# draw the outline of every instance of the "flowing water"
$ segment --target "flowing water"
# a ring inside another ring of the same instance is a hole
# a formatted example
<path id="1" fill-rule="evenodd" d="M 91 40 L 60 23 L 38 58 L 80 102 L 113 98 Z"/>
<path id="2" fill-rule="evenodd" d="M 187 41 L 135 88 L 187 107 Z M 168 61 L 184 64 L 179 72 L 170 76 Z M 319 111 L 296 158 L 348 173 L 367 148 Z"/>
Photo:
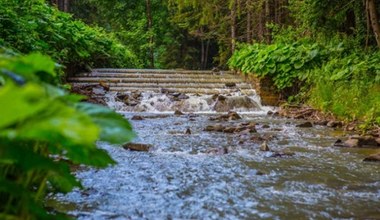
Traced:
<path id="1" fill-rule="evenodd" d="M 53 196 L 56 208 L 66 212 L 78 219 L 380 219 L 380 165 L 376 163 L 365 163 L 361 160 L 373 150 L 332 148 L 337 138 L 348 135 L 340 131 L 320 126 L 309 128 L 299 128 L 295 126 L 301 122 L 266 115 L 267 108 L 258 105 L 253 109 L 238 108 L 242 119 L 237 121 L 219 122 L 208 120 L 211 116 L 222 114 L 214 111 L 215 103 L 211 101 L 211 96 L 193 96 L 179 104 L 172 103 L 162 95 L 143 94 L 142 102 L 135 109 L 139 109 L 140 113 L 122 112 L 129 119 L 135 115 L 142 115 L 145 119 L 141 121 L 131 121 L 138 137 L 134 142 L 152 144 L 153 148 L 148 152 L 135 152 L 101 142 L 98 143 L 99 147 L 106 149 L 119 164 L 101 170 L 84 168 L 76 172 L 76 176 L 83 182 L 84 190 L 77 189 L 67 195 L 59 194 Z M 256 122 L 257 133 L 228 134 L 204 131 L 205 126 L 218 124 L 229 125 L 242 122 Z M 280 157 L 271 157 L 273 152 L 263 152 L 259 150 L 263 139 L 266 139 L 270 148 L 275 151 L 293 152 L 294 156 Z M 114 94 L 108 94 L 109 103 L 118 110 L 131 110 L 114 100 Z M 174 107 L 194 113 L 177 116 L 173 114 Z M 184 134 L 187 129 L 191 129 L 191 134 Z"/>

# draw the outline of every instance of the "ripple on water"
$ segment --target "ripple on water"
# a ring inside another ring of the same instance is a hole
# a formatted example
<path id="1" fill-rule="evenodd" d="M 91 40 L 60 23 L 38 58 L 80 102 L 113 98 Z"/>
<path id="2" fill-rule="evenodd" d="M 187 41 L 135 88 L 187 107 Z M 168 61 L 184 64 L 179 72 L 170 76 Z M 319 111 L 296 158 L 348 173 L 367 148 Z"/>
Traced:
<path id="1" fill-rule="evenodd" d="M 200 115 L 190 122 L 186 116 L 149 119 L 133 122 L 134 129 L 140 134 L 136 141 L 155 145 L 152 152 L 146 153 L 127 151 L 119 147 L 100 142 L 99 146 L 109 151 L 118 164 L 103 170 L 89 169 L 77 172 L 76 176 L 83 181 L 84 190 L 76 190 L 66 195 L 59 194 L 54 197 L 62 203 L 75 204 L 75 208 L 70 209 L 70 213 L 80 219 L 208 219 L 274 219 L 335 218 L 380 218 L 380 170 L 378 165 L 361 163 L 362 155 L 352 152 L 330 147 L 336 138 L 329 135 L 329 129 L 319 127 L 308 129 L 296 128 L 294 122 L 254 115 L 243 117 L 247 121 L 255 121 L 260 124 L 269 124 L 269 128 L 258 130 L 260 135 L 273 134 L 277 137 L 269 141 L 270 147 L 275 150 L 289 149 L 297 154 L 291 158 L 270 158 L 268 153 L 258 151 L 260 143 L 248 142 L 240 145 L 238 135 L 207 132 L 203 132 L 204 126 L 214 123 L 207 120 L 208 116 Z M 212 155 L 205 153 L 208 148 L 228 147 L 231 153 L 224 155 Z M 188 128 L 192 130 L 191 136 L 182 134 Z"/>

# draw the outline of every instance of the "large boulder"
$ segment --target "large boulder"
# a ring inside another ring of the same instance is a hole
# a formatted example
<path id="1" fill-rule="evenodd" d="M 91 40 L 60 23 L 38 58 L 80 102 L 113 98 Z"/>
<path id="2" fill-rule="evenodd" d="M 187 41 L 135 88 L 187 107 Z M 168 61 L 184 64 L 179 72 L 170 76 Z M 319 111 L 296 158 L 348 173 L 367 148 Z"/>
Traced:
<path id="1" fill-rule="evenodd" d="M 214 106 L 214 110 L 218 112 L 227 112 L 234 109 L 239 109 L 252 110 L 260 108 L 258 104 L 259 103 L 257 103 L 247 96 L 219 96 Z"/>

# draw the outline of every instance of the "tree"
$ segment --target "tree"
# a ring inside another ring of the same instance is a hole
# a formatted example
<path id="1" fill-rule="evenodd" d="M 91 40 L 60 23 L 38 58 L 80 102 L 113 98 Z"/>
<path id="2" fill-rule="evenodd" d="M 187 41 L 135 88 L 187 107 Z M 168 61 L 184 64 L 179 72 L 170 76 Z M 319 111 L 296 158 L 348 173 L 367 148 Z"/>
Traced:
<path id="1" fill-rule="evenodd" d="M 366 17 L 370 20 L 370 22 L 371 26 L 374 33 L 374 36 L 377 43 L 378 47 L 380 47 L 380 32 L 379 19 L 378 19 L 376 7 L 375 2 L 374 0 L 366 0 L 366 7 L 368 11 L 369 16 Z"/>

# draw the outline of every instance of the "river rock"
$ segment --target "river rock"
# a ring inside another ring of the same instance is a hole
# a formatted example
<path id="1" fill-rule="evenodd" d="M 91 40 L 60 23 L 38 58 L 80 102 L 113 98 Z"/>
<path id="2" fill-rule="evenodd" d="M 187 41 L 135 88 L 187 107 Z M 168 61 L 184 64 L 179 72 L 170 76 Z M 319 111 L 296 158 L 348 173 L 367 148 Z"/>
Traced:
<path id="1" fill-rule="evenodd" d="M 227 147 L 222 147 L 218 148 L 211 148 L 207 150 L 206 151 L 207 154 L 220 155 L 224 155 L 229 153 L 229 151 Z"/>
<path id="2" fill-rule="evenodd" d="M 296 125 L 296 127 L 305 128 L 309 128 L 313 127 L 313 124 L 310 122 L 306 122 Z"/>
<path id="3" fill-rule="evenodd" d="M 128 94 L 122 93 L 117 93 L 116 98 L 118 101 L 126 102 L 129 98 Z"/>
<path id="4" fill-rule="evenodd" d="M 236 129 L 235 127 L 225 127 L 227 128 L 223 129 L 223 132 L 226 133 L 235 133 Z"/>
<path id="5" fill-rule="evenodd" d="M 105 91 L 109 91 L 110 89 L 110 88 L 109 84 L 103 81 L 99 82 L 99 84 L 102 88 L 103 86 L 103 88 Z"/>
<path id="6" fill-rule="evenodd" d="M 328 128 L 329 127 L 335 128 L 338 127 L 342 127 L 343 125 L 343 123 L 339 121 L 335 121 L 334 120 L 330 121 L 326 124 Z"/>
<path id="7" fill-rule="evenodd" d="M 170 93 L 170 90 L 165 88 L 161 88 L 160 92 L 163 94 L 167 94 Z"/>
<path id="8" fill-rule="evenodd" d="M 180 96 L 182 93 L 172 93 L 171 96 L 176 97 L 176 98 Z"/>
<path id="9" fill-rule="evenodd" d="M 129 100 L 124 103 L 128 106 L 132 106 L 133 107 L 138 105 L 140 103 L 138 101 L 134 100 Z"/>
<path id="10" fill-rule="evenodd" d="M 260 149 L 260 151 L 270 151 L 270 149 L 266 141 L 265 141 L 261 144 Z"/>
<path id="11" fill-rule="evenodd" d="M 237 120 L 241 119 L 241 116 L 237 113 L 233 111 L 231 111 L 226 114 L 214 117 L 210 117 L 209 120 L 215 121 L 213 120 L 222 121 L 226 121 Z"/>
<path id="12" fill-rule="evenodd" d="M 135 143 L 126 143 L 128 144 L 124 144 L 123 147 L 124 149 L 134 151 L 145 151 L 145 152 L 149 151 L 152 146 L 152 145 L 147 144 Z"/>
<path id="13" fill-rule="evenodd" d="M 231 87 L 229 88 L 233 87 L 236 87 L 236 83 L 232 82 L 228 82 L 230 83 L 225 83 L 226 88 L 227 87 Z"/>
<path id="14" fill-rule="evenodd" d="M 378 154 L 373 154 L 367 157 L 362 161 L 366 162 L 380 162 L 380 153 Z"/>
<path id="15" fill-rule="evenodd" d="M 232 97 L 219 96 L 214 106 L 214 110 L 218 112 L 227 112 L 232 110 L 233 109 L 237 108 L 250 110 L 259 108 L 259 105 L 247 96 L 230 96 Z"/>
<path id="16" fill-rule="evenodd" d="M 312 122 L 316 125 L 325 126 L 328 124 L 328 121 L 324 120 L 319 120 Z"/>
<path id="17" fill-rule="evenodd" d="M 227 97 L 222 95 L 218 95 L 217 100 L 220 101 L 224 101 L 228 98 Z"/>
<path id="18" fill-rule="evenodd" d="M 183 133 L 187 134 L 191 134 L 192 133 L 190 129 L 191 128 L 187 128 L 185 132 Z"/>
<path id="19" fill-rule="evenodd" d="M 133 120 L 140 120 L 140 121 L 145 119 L 141 116 L 137 115 L 134 116 L 130 119 Z"/>
<path id="20" fill-rule="evenodd" d="M 174 113 L 174 115 L 179 116 L 184 115 L 184 113 L 178 110 L 177 109 Z"/>
<path id="21" fill-rule="evenodd" d="M 178 97 L 178 99 L 182 100 L 187 99 L 191 98 L 190 97 L 184 94 L 180 94 Z"/>
<path id="22" fill-rule="evenodd" d="M 275 153 L 274 151 L 270 157 L 276 157 L 274 158 L 281 157 L 279 158 L 286 157 L 290 157 L 295 155 L 296 154 L 292 152 L 282 151 L 275 151 Z"/>
<path id="23" fill-rule="evenodd" d="M 250 136 L 250 140 L 256 143 L 263 142 L 265 139 L 262 137 L 258 135 L 255 135 L 251 137 Z"/>
<path id="24" fill-rule="evenodd" d="M 341 139 L 337 140 L 334 144 L 334 146 L 339 147 L 358 148 L 379 148 L 380 146 L 380 140 L 372 136 L 363 136 L 355 135 L 350 137 L 349 138 L 349 139 L 343 142 Z"/>

